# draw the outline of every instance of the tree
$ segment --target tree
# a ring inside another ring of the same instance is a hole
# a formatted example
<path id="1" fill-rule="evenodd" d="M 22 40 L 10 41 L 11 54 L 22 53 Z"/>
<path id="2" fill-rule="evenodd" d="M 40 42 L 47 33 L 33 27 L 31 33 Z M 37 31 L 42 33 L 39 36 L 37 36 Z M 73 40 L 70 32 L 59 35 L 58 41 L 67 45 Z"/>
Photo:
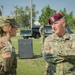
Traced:
<path id="1" fill-rule="evenodd" d="M 60 10 L 60 14 L 61 12 L 64 16 L 66 21 L 66 25 L 71 29 L 74 29 L 75 27 L 75 18 L 73 14 L 73 12 L 67 13 L 66 8 L 62 9 L 64 10 Z"/>
<path id="2" fill-rule="evenodd" d="M 15 6 L 15 11 L 17 15 L 17 20 L 20 24 L 21 23 L 22 26 L 25 27 L 31 26 L 30 25 L 30 8 L 27 6 L 23 8 L 24 7 L 21 7 Z M 38 12 L 39 11 L 35 11 L 35 7 L 36 7 L 33 3 L 32 8 L 32 20 L 34 23 L 36 16 L 36 15 Z"/>
<path id="3" fill-rule="evenodd" d="M 47 26 L 48 24 L 48 20 L 49 16 L 50 16 L 56 13 L 56 11 L 52 9 L 51 9 L 49 5 L 45 6 L 42 10 L 42 13 L 40 17 L 39 18 L 39 22 L 41 23 L 44 22 Z"/>
<path id="4" fill-rule="evenodd" d="M 41 23 L 44 22 L 47 26 L 48 24 L 48 20 L 49 16 L 51 16 L 57 12 L 56 10 L 51 9 L 49 5 L 45 6 L 42 10 L 42 13 L 40 17 L 39 18 L 39 22 Z M 74 29 L 75 27 L 75 18 L 73 14 L 73 12 L 67 13 L 66 8 L 63 8 L 65 9 L 58 11 L 64 15 L 66 22 L 66 24 L 69 28 Z"/>

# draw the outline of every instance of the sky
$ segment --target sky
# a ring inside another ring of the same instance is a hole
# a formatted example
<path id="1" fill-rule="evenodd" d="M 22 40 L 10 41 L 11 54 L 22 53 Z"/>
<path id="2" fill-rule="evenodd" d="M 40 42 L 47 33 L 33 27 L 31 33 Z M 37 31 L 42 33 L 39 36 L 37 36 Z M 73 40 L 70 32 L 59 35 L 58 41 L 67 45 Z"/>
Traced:
<path id="1" fill-rule="evenodd" d="M 41 10 L 46 6 L 49 5 L 51 9 L 53 9 L 57 11 L 58 13 L 61 9 L 62 11 L 65 7 L 68 14 L 69 13 L 73 11 L 73 15 L 75 16 L 75 0 L 32 0 L 32 3 L 36 5 L 36 11 L 40 12 L 39 13 L 37 16 L 37 20 L 38 18 L 41 14 Z M 11 12 L 13 12 L 15 10 L 14 7 L 14 6 L 18 5 L 19 7 L 22 6 L 22 7 L 29 6 L 30 8 L 30 0 L 0 0 L 0 10 L 2 10 L 3 12 L 3 15 L 6 16 L 11 16 L 12 15 Z M 3 6 L 3 10 L 1 8 L 1 6 Z"/>

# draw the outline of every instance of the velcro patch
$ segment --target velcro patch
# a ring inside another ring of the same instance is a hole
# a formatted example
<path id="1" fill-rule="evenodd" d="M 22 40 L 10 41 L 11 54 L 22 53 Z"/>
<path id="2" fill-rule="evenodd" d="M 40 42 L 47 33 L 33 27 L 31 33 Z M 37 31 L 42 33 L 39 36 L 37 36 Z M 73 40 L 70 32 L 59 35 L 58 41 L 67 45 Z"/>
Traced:
<path id="1" fill-rule="evenodd" d="M 11 52 L 10 52 L 6 51 L 8 52 L 3 52 L 2 54 L 2 58 L 10 58 L 11 56 Z"/>

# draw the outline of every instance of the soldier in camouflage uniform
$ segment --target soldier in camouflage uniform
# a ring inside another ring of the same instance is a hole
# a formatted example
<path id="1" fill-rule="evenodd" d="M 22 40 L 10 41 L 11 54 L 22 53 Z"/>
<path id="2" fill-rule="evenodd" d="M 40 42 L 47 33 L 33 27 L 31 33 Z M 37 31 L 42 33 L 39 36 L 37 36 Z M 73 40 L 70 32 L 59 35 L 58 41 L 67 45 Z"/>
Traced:
<path id="1" fill-rule="evenodd" d="M 73 34 L 69 34 L 66 30 L 65 26 L 66 24 L 65 20 L 62 14 L 58 13 L 57 13 L 53 16 L 52 16 L 48 19 L 49 23 L 52 27 L 54 33 L 46 38 L 44 44 L 43 56 L 45 60 L 47 63 L 47 65 L 45 75 L 75 75 L 75 36 Z"/>
<path id="2" fill-rule="evenodd" d="M 44 26 L 44 22 L 42 22 L 42 24 L 40 28 L 39 29 L 40 34 L 41 38 L 41 44 L 44 44 L 45 33 Z"/>
<path id="3" fill-rule="evenodd" d="M 42 22 L 42 24 L 40 28 L 39 27 L 39 31 L 41 38 L 41 53 L 42 55 L 42 51 L 45 38 L 45 31 L 44 26 L 44 22 Z"/>
<path id="4" fill-rule="evenodd" d="M 19 25 L 14 19 L 6 18 L 8 19 L 2 18 L 0 18 L 0 75 L 17 75 L 16 72 L 17 64 L 17 60 L 15 50 L 16 49 L 12 46 L 11 37 L 16 36 L 16 32 L 17 28 Z"/>

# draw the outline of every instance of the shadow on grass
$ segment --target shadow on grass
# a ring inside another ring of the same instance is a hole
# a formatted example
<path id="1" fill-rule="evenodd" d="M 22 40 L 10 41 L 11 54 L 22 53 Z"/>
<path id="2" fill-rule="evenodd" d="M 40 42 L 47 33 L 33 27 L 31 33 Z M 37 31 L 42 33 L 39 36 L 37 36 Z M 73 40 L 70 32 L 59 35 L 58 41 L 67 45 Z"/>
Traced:
<path id="1" fill-rule="evenodd" d="M 33 55 L 33 56 L 29 58 L 29 59 L 33 59 L 42 58 L 42 55 Z M 19 54 L 16 54 L 16 56 L 20 58 Z M 28 59 L 27 57 L 20 57 L 23 58 Z"/>
<path id="2" fill-rule="evenodd" d="M 34 54 L 33 59 L 40 58 L 43 56 L 41 55 L 35 55 Z"/>

